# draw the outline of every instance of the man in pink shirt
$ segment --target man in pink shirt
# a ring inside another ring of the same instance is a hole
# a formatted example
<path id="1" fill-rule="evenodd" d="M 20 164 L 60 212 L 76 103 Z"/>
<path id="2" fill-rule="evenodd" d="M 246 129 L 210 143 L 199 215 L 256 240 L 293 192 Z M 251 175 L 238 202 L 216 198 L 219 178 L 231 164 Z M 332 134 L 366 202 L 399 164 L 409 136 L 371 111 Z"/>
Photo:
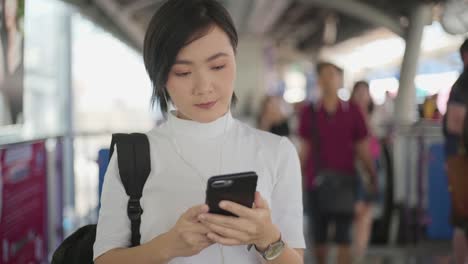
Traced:
<path id="1" fill-rule="evenodd" d="M 357 178 L 355 166 L 356 157 L 361 160 L 366 171 L 371 175 L 372 189 L 376 191 L 376 172 L 369 148 L 369 135 L 366 123 L 358 106 L 351 102 L 344 102 L 339 99 L 337 92 L 341 83 L 341 70 L 336 65 L 329 63 L 319 63 L 317 67 L 318 83 L 322 93 L 322 99 L 312 107 L 308 105 L 303 110 L 300 117 L 299 134 L 302 140 L 300 153 L 305 185 L 309 198 L 309 210 L 312 219 L 311 224 L 315 245 L 315 254 L 319 264 L 325 264 L 327 256 L 327 231 L 330 223 L 335 223 L 335 241 L 338 245 L 338 264 L 351 263 L 350 245 L 351 241 L 350 231 L 353 220 L 353 214 L 341 214 L 337 215 L 326 213 L 319 209 L 315 181 L 317 174 L 325 170 L 330 170 Z M 319 144 L 315 142 L 317 137 Z"/>

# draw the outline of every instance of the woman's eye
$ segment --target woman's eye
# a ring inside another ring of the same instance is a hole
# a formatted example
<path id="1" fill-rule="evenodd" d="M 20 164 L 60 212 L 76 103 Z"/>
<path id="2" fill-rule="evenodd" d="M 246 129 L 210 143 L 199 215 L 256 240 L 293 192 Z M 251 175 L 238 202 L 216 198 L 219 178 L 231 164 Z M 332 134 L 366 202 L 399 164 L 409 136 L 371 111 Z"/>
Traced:
<path id="1" fill-rule="evenodd" d="M 176 72 L 175 75 L 179 77 L 183 77 L 187 76 L 191 74 L 191 72 Z"/>
<path id="2" fill-rule="evenodd" d="M 218 66 L 212 67 L 212 69 L 218 71 L 224 68 L 225 66 L 226 65 L 222 65 Z"/>

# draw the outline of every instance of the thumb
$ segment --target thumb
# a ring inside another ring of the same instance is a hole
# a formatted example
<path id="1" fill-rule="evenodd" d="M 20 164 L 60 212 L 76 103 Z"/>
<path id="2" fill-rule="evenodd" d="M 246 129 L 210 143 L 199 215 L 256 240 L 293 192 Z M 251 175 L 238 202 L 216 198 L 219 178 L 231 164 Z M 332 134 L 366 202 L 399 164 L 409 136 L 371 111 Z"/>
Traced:
<path id="1" fill-rule="evenodd" d="M 267 201 L 263 198 L 259 192 L 257 191 L 255 194 L 255 200 L 254 202 L 255 208 L 267 209 L 269 208 L 268 205 Z"/>
<path id="2" fill-rule="evenodd" d="M 201 204 L 203 205 L 198 205 L 190 208 L 184 213 L 184 217 L 188 220 L 194 220 L 198 218 L 198 214 L 199 215 L 203 213 L 207 213 L 209 210 L 208 206 L 205 204 Z"/>

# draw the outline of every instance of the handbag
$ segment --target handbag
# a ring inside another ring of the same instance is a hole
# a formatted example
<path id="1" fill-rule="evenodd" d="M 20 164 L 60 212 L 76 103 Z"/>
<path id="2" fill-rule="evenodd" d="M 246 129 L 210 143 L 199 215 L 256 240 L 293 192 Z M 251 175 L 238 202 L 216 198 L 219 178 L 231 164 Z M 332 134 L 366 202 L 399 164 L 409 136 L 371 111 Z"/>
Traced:
<path id="1" fill-rule="evenodd" d="M 468 156 L 460 154 L 448 158 L 447 163 L 449 186 L 449 190 L 451 195 L 453 215 L 455 222 L 463 221 L 468 223 L 468 194 L 467 190 L 468 184 Z"/>
<path id="2" fill-rule="evenodd" d="M 464 121 L 462 137 L 460 141 L 460 146 L 459 151 L 457 154 L 447 158 L 447 167 L 449 186 L 449 191 L 451 195 L 453 220 L 455 224 L 459 224 L 464 223 L 468 228 L 468 192 L 466 191 L 468 186 L 468 114 Z"/>
<path id="3" fill-rule="evenodd" d="M 356 188 L 357 184 L 355 175 L 350 175 L 331 169 L 322 168 L 320 160 L 320 151 L 319 128 L 317 114 L 314 108 L 313 104 L 311 104 L 312 118 L 313 118 L 312 137 L 314 141 L 315 148 L 315 163 L 317 167 L 317 174 L 315 180 L 318 209 L 323 213 L 335 215 L 354 215 L 354 207 L 356 199 Z"/>

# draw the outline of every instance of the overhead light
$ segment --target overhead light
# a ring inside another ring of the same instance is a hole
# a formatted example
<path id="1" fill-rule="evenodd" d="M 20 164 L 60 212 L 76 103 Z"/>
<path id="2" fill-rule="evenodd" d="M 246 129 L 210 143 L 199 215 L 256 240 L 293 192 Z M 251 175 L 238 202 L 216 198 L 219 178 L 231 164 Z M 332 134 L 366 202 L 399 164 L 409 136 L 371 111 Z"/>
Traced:
<path id="1" fill-rule="evenodd" d="M 445 5 L 442 17 L 441 19 L 442 25 L 447 32 L 454 35 L 462 34 L 466 34 L 468 31 L 468 20 L 466 19 L 468 16 L 468 6 L 466 0 L 449 0 Z"/>
<path id="2" fill-rule="evenodd" d="M 284 94 L 283 97 L 286 102 L 291 103 L 295 103 L 303 101 L 306 97 L 306 78 L 303 73 L 302 73 L 298 71 L 290 71 L 286 73 L 285 78 L 286 89 Z"/>

